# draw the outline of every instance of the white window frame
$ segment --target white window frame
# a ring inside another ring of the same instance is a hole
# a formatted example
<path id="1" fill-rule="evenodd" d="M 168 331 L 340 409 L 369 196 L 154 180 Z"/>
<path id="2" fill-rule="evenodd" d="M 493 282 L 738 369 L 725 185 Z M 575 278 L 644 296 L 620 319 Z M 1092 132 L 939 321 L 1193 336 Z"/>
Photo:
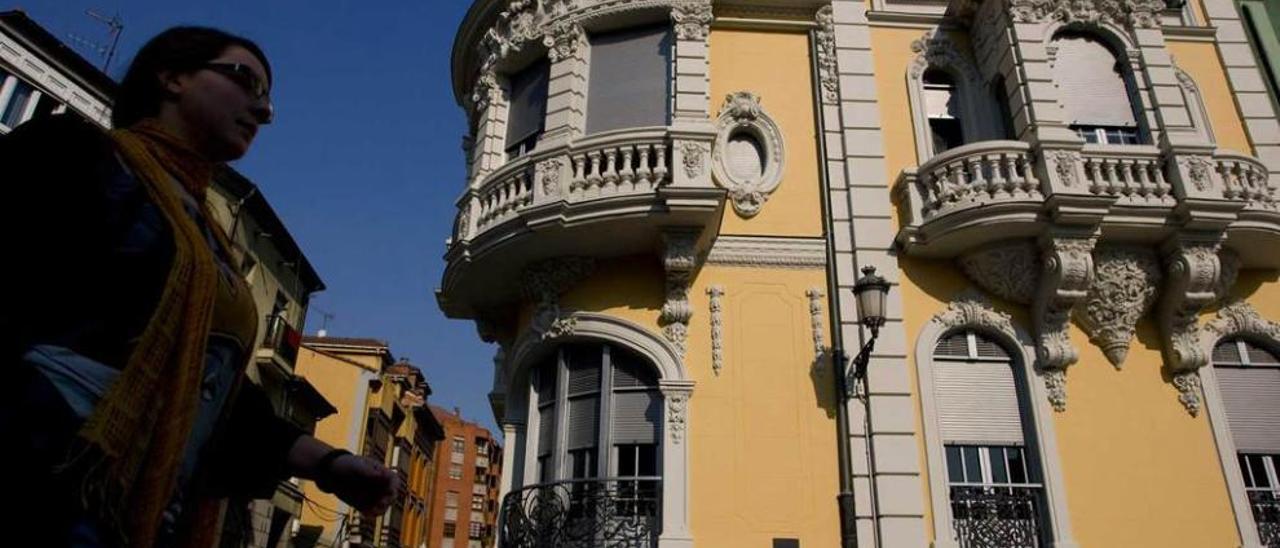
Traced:
<path id="1" fill-rule="evenodd" d="M 953 306 L 963 301 L 966 306 L 976 305 L 984 309 L 981 314 L 950 314 L 944 311 L 934 316 L 922 329 L 917 338 L 914 352 L 925 439 L 926 459 L 931 497 L 933 528 L 935 535 L 933 546 L 937 548 L 955 548 L 959 546 L 953 535 L 949 483 L 935 391 L 933 353 L 938 341 L 944 336 L 960 329 L 979 332 L 1005 348 L 1013 362 L 1016 382 L 1021 382 L 1028 391 L 1027 421 L 1034 430 L 1034 453 L 1040 457 L 1041 482 L 1043 486 L 1049 545 L 1059 548 L 1075 547 L 1066 499 L 1065 486 L 1048 395 L 1034 367 L 1036 353 L 1034 341 L 1026 330 L 1012 324 L 1007 315 L 993 309 L 985 299 L 976 295 L 962 294 L 953 299 Z"/>

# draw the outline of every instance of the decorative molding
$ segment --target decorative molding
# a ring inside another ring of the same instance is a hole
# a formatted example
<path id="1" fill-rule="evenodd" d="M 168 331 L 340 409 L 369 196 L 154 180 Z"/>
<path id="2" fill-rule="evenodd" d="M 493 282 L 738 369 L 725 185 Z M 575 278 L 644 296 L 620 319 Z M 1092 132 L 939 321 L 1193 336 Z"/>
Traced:
<path id="1" fill-rule="evenodd" d="M 1056 21 L 1067 23 L 1109 24 L 1142 28 L 1159 28 L 1159 14 L 1165 9 L 1165 3 L 1161 0 L 1011 0 L 1009 10 L 1016 23 L 1034 23 Z"/>
<path id="2" fill-rule="evenodd" d="M 1039 290 L 1033 305 L 1033 316 L 1036 328 L 1037 363 L 1045 373 L 1044 378 L 1055 411 L 1064 411 L 1066 403 L 1065 369 L 1078 360 L 1078 354 L 1069 339 L 1070 310 L 1086 296 L 1093 277 L 1092 249 L 1096 241 L 1094 237 L 1068 237 L 1048 235 L 1042 238 L 1040 244 L 1043 257 L 1043 268 L 1039 283 Z"/>
<path id="3" fill-rule="evenodd" d="M 934 316 L 931 321 L 935 322 L 947 329 L 956 329 L 968 327 L 997 333 L 1013 341 L 1019 340 L 1010 315 L 1006 313 L 995 310 L 987 299 L 978 292 L 970 290 L 962 292 L 953 298 L 946 309 Z"/>
<path id="4" fill-rule="evenodd" d="M 1030 240 L 1010 240 L 989 245 L 960 256 L 957 261 L 961 269 L 973 283 L 1000 298 L 1024 305 L 1031 304 L 1035 296 L 1041 267 L 1035 245 Z"/>
<path id="5" fill-rule="evenodd" d="M 543 37 L 543 44 L 548 50 L 548 58 L 552 63 L 568 59 L 581 59 L 581 54 L 586 41 L 586 34 L 579 24 L 568 21 L 562 20 L 554 23 Z"/>
<path id="6" fill-rule="evenodd" d="M 663 254 L 663 263 L 666 274 L 666 300 L 658 317 L 664 335 L 676 348 L 681 358 L 685 355 L 689 320 L 694 314 L 688 298 L 688 291 L 692 275 L 697 263 L 696 246 L 698 232 L 693 230 L 670 230 L 663 233 L 664 249 Z"/>
<path id="7" fill-rule="evenodd" d="M 705 171 L 706 146 L 702 142 L 687 141 L 679 143 L 685 175 L 690 179 L 696 179 L 702 175 Z"/>
<path id="8" fill-rule="evenodd" d="M 1205 351 L 1211 355 L 1212 349 L 1224 338 L 1243 335 L 1265 340 L 1280 342 L 1280 324 L 1265 318 L 1247 302 L 1236 300 L 1225 305 L 1219 309 L 1214 319 L 1206 323 L 1201 329 L 1202 344 Z"/>
<path id="9" fill-rule="evenodd" d="M 680 0 L 671 5 L 671 18 L 673 22 L 677 39 L 682 40 L 706 40 L 709 32 L 710 25 L 714 18 L 711 1 L 707 0 Z"/>
<path id="10" fill-rule="evenodd" d="M 834 15 L 833 17 L 833 9 L 829 4 L 818 10 L 816 17 L 818 27 L 816 49 L 816 55 L 818 63 L 819 77 L 823 100 L 827 104 L 839 104 L 839 87 Z"/>
<path id="11" fill-rule="evenodd" d="M 825 241 L 820 238 L 800 238 L 733 236 L 722 235 L 717 238 L 712 246 L 707 258 L 707 263 L 712 265 L 758 268 L 809 269 L 823 268 L 826 264 L 826 256 Z"/>
<path id="12" fill-rule="evenodd" d="M 926 70 L 931 67 L 949 67 L 962 73 L 962 77 L 969 82 L 981 82 L 982 80 L 975 65 L 947 35 L 937 27 L 926 32 L 922 36 L 911 43 L 910 47 L 912 52 L 917 54 L 911 65 L 909 74 L 913 78 L 921 78 Z"/>
<path id="13" fill-rule="evenodd" d="M 1051 152 L 1046 152 L 1046 157 L 1052 161 L 1054 166 L 1054 172 L 1065 186 L 1069 188 L 1074 187 L 1077 182 L 1076 170 L 1083 162 L 1081 154 L 1076 151 L 1059 150 Z"/>
<path id="14" fill-rule="evenodd" d="M 712 153 L 712 170 L 715 183 L 727 190 L 735 211 L 742 217 L 752 217 L 759 212 L 770 195 L 781 182 L 784 158 L 784 149 L 782 133 L 774 121 L 764 112 L 760 96 L 748 91 L 738 91 L 727 95 L 716 123 L 717 135 Z M 762 174 L 741 179 L 730 170 L 726 156 L 731 138 L 744 133 L 754 140 L 759 149 Z"/>
<path id="15" fill-rule="evenodd" d="M 558 257 L 533 263 L 525 268 L 522 274 L 522 291 L 526 299 L 535 303 L 535 308 L 530 324 L 530 331 L 541 339 L 549 339 L 572 334 L 576 326 L 575 322 L 563 314 L 559 306 L 559 296 L 586 277 L 594 270 L 594 262 L 591 258 L 581 257 Z"/>
<path id="16" fill-rule="evenodd" d="M 1074 317 L 1089 336 L 1091 342 L 1102 350 L 1112 365 L 1119 369 L 1125 360 L 1138 320 L 1150 310 L 1156 299 L 1161 276 L 1159 261 L 1154 252 L 1144 248 L 1120 247 L 1100 247 L 1093 252 L 1094 276 L 1084 302 L 1074 309 Z"/>
<path id="17" fill-rule="evenodd" d="M 1179 393 L 1178 400 L 1186 409 L 1191 416 L 1197 416 L 1202 406 L 1202 399 L 1201 397 L 1202 389 L 1200 377 L 1197 371 L 1185 371 L 1172 376 L 1172 383 Z"/>
<path id="18" fill-rule="evenodd" d="M 676 444 L 681 444 L 686 426 L 686 414 L 689 393 L 681 391 L 664 391 L 666 402 L 667 414 L 666 412 L 667 426 L 671 441 Z"/>
<path id="19" fill-rule="evenodd" d="M 1208 190 L 1211 183 L 1211 171 L 1213 167 L 1212 161 L 1206 157 L 1179 155 L 1178 162 L 1187 174 L 1197 191 L 1203 192 Z"/>
<path id="20" fill-rule="evenodd" d="M 541 186 L 543 195 L 549 197 L 557 197 L 560 193 L 560 180 L 563 162 L 558 158 L 552 158 L 536 165 L 536 170 L 535 177 Z"/>
<path id="21" fill-rule="evenodd" d="M 1217 300 L 1221 274 L 1221 264 L 1218 254 L 1220 242 L 1217 238 L 1188 238 L 1177 236 L 1166 245 L 1164 252 L 1166 283 L 1160 298 L 1158 322 L 1163 340 L 1163 351 L 1165 362 L 1180 392 L 1179 399 L 1193 416 L 1199 411 L 1199 395 L 1186 373 L 1194 373 L 1209 362 L 1210 351 L 1202 346 L 1197 320 L 1202 309 Z"/>
<path id="22" fill-rule="evenodd" d="M 809 309 L 811 320 L 811 326 L 814 345 L 815 359 L 820 361 L 826 353 L 823 331 L 824 333 L 824 326 L 822 316 L 822 305 L 821 300 L 824 295 L 823 290 L 815 287 L 806 291 L 806 295 L 809 300 Z"/>
<path id="23" fill-rule="evenodd" d="M 722 304 L 721 300 L 725 293 L 724 287 L 717 285 L 712 285 L 706 289 L 709 298 L 712 359 L 712 366 L 714 374 L 718 377 L 723 367 L 723 335 Z"/>

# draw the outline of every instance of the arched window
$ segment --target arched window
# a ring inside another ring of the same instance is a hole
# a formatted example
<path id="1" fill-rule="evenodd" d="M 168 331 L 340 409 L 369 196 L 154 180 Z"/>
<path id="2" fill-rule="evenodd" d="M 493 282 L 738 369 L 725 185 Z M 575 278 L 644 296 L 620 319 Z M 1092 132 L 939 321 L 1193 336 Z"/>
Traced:
<path id="1" fill-rule="evenodd" d="M 928 120 L 928 125 L 933 148 L 933 154 L 937 154 L 964 144 L 965 137 L 960 104 L 960 97 L 955 83 L 951 76 L 942 70 L 930 69 L 924 73 L 923 80 L 925 108 Z"/>
<path id="2" fill-rule="evenodd" d="M 1138 121 L 1140 117 L 1131 74 L 1111 48 L 1091 34 L 1067 30 L 1059 33 L 1051 42 L 1057 51 L 1053 67 L 1053 75 L 1057 84 L 1065 121 L 1087 143 L 1116 144 L 1139 144 L 1143 142 Z"/>
<path id="3" fill-rule="evenodd" d="M 606 344 L 575 343 L 561 346 L 535 370 L 533 382 L 538 417 L 537 434 L 538 481 L 542 483 L 563 480 L 612 477 L 623 478 L 657 478 L 660 474 L 660 426 L 662 403 L 657 376 L 652 366 L 637 356 L 617 346 Z M 633 484 L 641 488 L 656 489 L 655 482 L 648 481 Z"/>
<path id="4" fill-rule="evenodd" d="M 1263 545 L 1271 546 L 1280 541 L 1280 358 L 1272 351 L 1244 338 L 1236 337 L 1223 340 L 1214 347 L 1212 355 L 1214 371 L 1243 480 L 1246 493 Z"/>
<path id="5" fill-rule="evenodd" d="M 939 339 L 932 356 L 934 388 L 939 432 L 944 449 L 952 523 L 956 542 L 961 546 L 1040 546 L 1048 535 L 1047 531 L 1041 468 L 1026 410 L 1029 402 L 1024 384 L 1009 353 L 993 340 L 973 330 L 954 331 Z"/>

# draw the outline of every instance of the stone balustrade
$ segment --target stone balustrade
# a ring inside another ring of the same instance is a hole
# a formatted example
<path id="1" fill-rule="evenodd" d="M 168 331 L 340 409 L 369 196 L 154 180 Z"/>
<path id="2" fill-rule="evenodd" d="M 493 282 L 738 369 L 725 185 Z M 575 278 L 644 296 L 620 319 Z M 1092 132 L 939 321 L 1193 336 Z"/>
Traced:
<path id="1" fill-rule="evenodd" d="M 1246 202 L 1246 207 L 1275 210 L 1280 206 L 1277 196 L 1277 188 L 1270 183 L 1266 167 L 1253 157 L 1237 153 L 1219 150 L 1214 155 L 1214 170 L 1222 182 L 1223 190 L 1223 197 L 1227 199 Z"/>
<path id="2" fill-rule="evenodd" d="M 1029 145 L 1022 141 L 982 141 L 953 149 L 936 156 L 918 168 L 914 174 L 899 184 L 898 192 L 908 192 L 916 196 L 919 207 L 917 218 L 924 220 L 959 209 L 1003 200 L 1040 199 L 1040 184 L 1035 175 Z"/>
<path id="3" fill-rule="evenodd" d="M 597 197 L 636 192 L 649 192 L 670 181 L 669 164 L 669 138 L 664 128 L 657 129 L 609 133 L 573 144 L 567 153 L 571 163 L 571 176 L 568 190 L 570 202 Z"/>
<path id="4" fill-rule="evenodd" d="M 1128 205 L 1173 205 L 1175 201 L 1171 184 L 1166 180 L 1160 150 L 1153 146 L 1127 146 L 1087 145 L 1083 151 L 1082 160 L 1087 188 L 1092 194 L 1117 198 L 1119 202 Z"/>

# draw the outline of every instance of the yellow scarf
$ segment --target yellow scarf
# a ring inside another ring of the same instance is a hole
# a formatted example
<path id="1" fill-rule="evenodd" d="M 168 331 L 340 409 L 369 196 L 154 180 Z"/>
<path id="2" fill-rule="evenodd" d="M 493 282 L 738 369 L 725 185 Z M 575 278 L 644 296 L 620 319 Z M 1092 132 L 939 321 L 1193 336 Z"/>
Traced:
<path id="1" fill-rule="evenodd" d="M 174 177 L 191 193 L 204 211 L 205 192 L 211 180 L 212 165 L 176 138 L 162 131 L 154 121 L 145 121 L 130 128 L 111 131 L 117 149 L 173 231 L 174 257 L 158 303 L 122 371 L 80 430 L 79 437 L 98 458 L 96 466 L 84 471 L 85 501 L 128 546 L 147 547 L 153 545 L 165 509 L 177 489 L 177 475 L 196 416 L 218 274 L 215 258 L 199 227 L 184 208 L 181 191 L 170 182 Z M 213 225 L 209 228 L 226 244 L 225 236 Z M 208 521 L 197 516 L 196 522 Z"/>

